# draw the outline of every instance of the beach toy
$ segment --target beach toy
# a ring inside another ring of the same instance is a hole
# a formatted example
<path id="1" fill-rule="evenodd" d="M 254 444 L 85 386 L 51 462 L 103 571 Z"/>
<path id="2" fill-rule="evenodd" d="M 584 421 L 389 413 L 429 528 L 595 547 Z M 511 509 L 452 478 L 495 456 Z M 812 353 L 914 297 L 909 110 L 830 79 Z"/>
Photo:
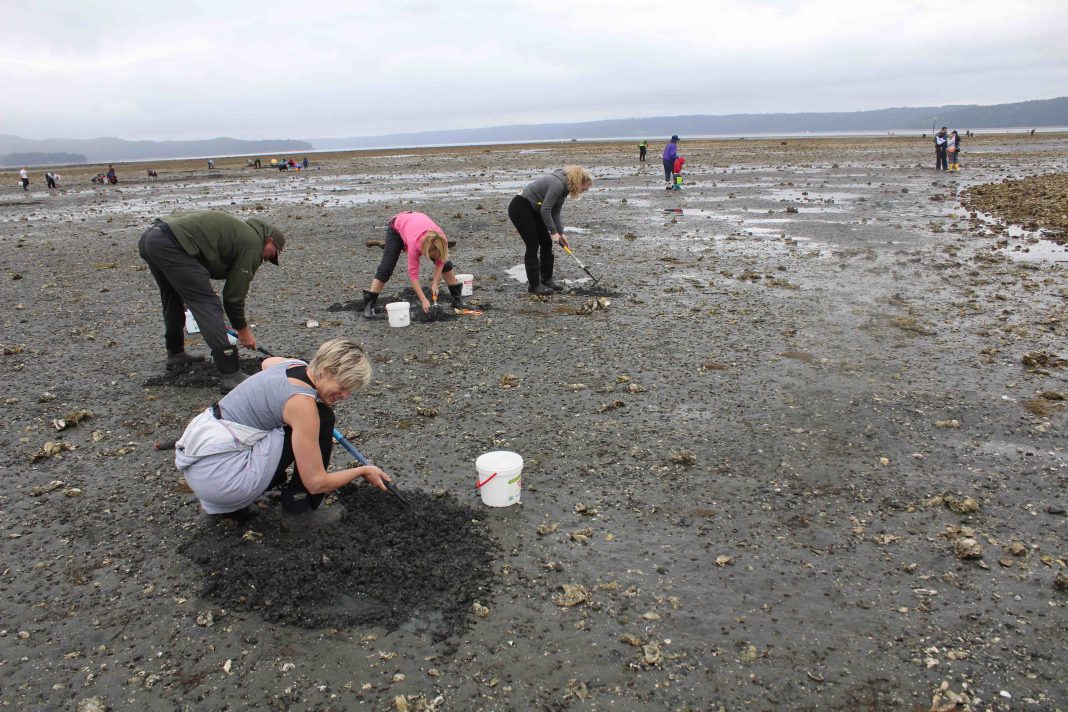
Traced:
<path id="1" fill-rule="evenodd" d="M 515 452 L 507 451 L 492 451 L 481 455 L 476 460 L 477 482 L 476 486 L 480 493 L 483 503 L 492 507 L 505 507 L 520 502 L 521 493 L 523 458 Z"/>

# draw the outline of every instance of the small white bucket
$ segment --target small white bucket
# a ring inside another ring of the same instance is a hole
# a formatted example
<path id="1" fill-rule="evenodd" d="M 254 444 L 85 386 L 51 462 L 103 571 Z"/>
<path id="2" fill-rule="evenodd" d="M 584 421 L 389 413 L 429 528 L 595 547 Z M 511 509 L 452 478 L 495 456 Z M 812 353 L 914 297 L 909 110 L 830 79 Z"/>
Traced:
<path id="1" fill-rule="evenodd" d="M 190 310 L 185 310 L 185 329 L 188 334 L 200 333 L 200 328 Z"/>
<path id="2" fill-rule="evenodd" d="M 471 274 L 455 274 L 456 278 L 461 285 L 462 285 L 461 296 L 471 296 L 473 293 L 473 284 L 474 276 Z"/>
<path id="3" fill-rule="evenodd" d="M 483 454 L 476 459 L 477 481 L 476 486 L 480 493 L 483 503 L 492 507 L 505 507 L 519 502 L 521 494 L 523 459 L 519 454 L 509 451 L 494 451 Z"/>
<path id="4" fill-rule="evenodd" d="M 386 305 L 386 311 L 389 323 L 391 327 L 402 327 L 410 324 L 410 302 L 402 301 L 400 302 L 394 302 Z"/>

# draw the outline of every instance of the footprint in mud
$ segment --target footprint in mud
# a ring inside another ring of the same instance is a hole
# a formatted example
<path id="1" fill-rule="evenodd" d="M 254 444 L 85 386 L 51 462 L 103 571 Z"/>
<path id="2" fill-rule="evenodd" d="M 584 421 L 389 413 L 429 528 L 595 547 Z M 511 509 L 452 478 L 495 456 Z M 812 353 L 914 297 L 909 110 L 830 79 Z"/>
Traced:
<path id="1" fill-rule="evenodd" d="M 211 360 L 197 362 L 173 369 L 169 369 L 164 373 L 148 378 L 142 386 L 147 387 L 160 387 L 164 386 L 181 387 L 195 387 L 210 388 L 217 387 L 219 382 L 219 374 Z M 251 375 L 257 373 L 261 370 L 262 358 L 250 357 L 240 359 L 240 367 L 243 372 Z"/>
<path id="2" fill-rule="evenodd" d="M 390 495 L 365 486 L 348 486 L 339 492 L 337 501 L 308 516 L 323 522 L 311 528 L 273 508 L 247 523 L 207 522 L 179 549 L 203 570 L 203 595 L 223 608 L 256 612 L 269 622 L 311 628 L 381 627 L 391 631 L 403 627 L 427 632 L 436 642 L 464 632 L 471 624 L 472 602 L 490 598 L 496 548 L 474 508 L 460 504 L 453 496 L 437 497 L 418 491 L 404 491 L 410 511 Z"/>

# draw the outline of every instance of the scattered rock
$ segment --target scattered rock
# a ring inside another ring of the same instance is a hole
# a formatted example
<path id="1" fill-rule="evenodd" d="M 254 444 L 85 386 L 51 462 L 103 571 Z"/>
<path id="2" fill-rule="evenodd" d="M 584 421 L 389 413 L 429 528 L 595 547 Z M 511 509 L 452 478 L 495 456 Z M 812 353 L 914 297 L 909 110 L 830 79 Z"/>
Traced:
<path id="1" fill-rule="evenodd" d="M 76 703 L 76 712 L 107 712 L 110 708 L 105 701 L 103 697 L 96 696 L 92 697 L 83 698 Z"/>
<path id="2" fill-rule="evenodd" d="M 696 455 L 692 450 L 686 449 L 680 449 L 671 452 L 669 455 L 669 460 L 673 463 L 677 465 L 689 467 L 695 464 L 697 459 Z"/>
<path id="3" fill-rule="evenodd" d="M 954 552 L 959 559 L 978 559 L 983 557 L 983 549 L 979 542 L 972 538 L 967 537 L 963 537 L 954 541 Z"/>
<path id="4" fill-rule="evenodd" d="M 970 497 L 957 498 L 946 494 L 943 498 L 946 505 L 951 511 L 958 514 L 962 514 L 978 512 L 980 508 L 978 502 L 974 499 Z"/>
<path id="5" fill-rule="evenodd" d="M 60 480 L 54 480 L 45 485 L 36 486 L 31 489 L 29 495 L 35 497 L 57 490 L 65 486 L 64 482 Z"/>
<path id="6" fill-rule="evenodd" d="M 562 592 L 553 599 L 556 604 L 563 607 L 573 607 L 589 600 L 589 595 L 586 589 L 582 585 L 569 583 L 560 585 Z"/>

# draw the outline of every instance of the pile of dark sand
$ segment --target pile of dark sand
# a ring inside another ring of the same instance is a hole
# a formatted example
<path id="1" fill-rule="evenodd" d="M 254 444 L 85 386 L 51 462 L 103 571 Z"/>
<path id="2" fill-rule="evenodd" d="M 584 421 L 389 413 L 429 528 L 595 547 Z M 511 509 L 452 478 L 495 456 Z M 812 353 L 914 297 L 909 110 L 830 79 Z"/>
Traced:
<path id="1" fill-rule="evenodd" d="M 146 387 L 159 387 L 163 386 L 205 388 L 213 388 L 218 386 L 219 380 L 219 374 L 211 360 L 196 362 L 172 369 L 167 369 L 164 373 L 148 378 L 142 386 Z M 251 357 L 240 359 L 241 370 L 249 375 L 257 373 L 261 370 L 262 358 Z"/>
<path id="2" fill-rule="evenodd" d="M 592 297 L 597 297 L 616 298 L 623 295 L 619 292 L 600 285 L 589 287 L 573 287 L 565 289 L 563 294 L 568 295 L 572 295 Z"/>
<path id="3" fill-rule="evenodd" d="M 203 596 L 230 610 L 254 611 L 268 621 L 309 628 L 381 627 L 391 631 L 409 623 L 414 629 L 428 632 L 435 642 L 463 632 L 469 627 L 472 602 L 489 600 L 495 548 L 484 525 L 476 520 L 479 512 L 449 496 L 437 497 L 418 491 L 403 492 L 411 511 L 390 494 L 359 485 L 342 488 L 332 508 L 341 508 L 342 517 L 310 529 L 301 529 L 296 517 L 284 526 L 286 516 L 273 509 L 246 523 L 209 522 L 180 549 L 204 571 Z"/>
<path id="4" fill-rule="evenodd" d="M 461 316 L 455 313 L 451 299 L 444 290 L 439 296 L 438 308 L 433 308 L 426 314 L 418 307 L 419 300 L 413 289 L 406 287 L 394 296 L 380 295 L 376 307 L 375 320 L 386 320 L 385 305 L 404 300 L 413 306 L 411 313 L 412 320 L 418 323 L 430 323 L 444 321 L 451 321 Z M 327 307 L 327 311 L 331 312 L 346 311 L 362 311 L 364 307 L 363 297 L 358 299 L 334 303 Z M 471 302 L 468 298 L 471 308 L 483 311 L 489 308 L 488 304 Z"/>

